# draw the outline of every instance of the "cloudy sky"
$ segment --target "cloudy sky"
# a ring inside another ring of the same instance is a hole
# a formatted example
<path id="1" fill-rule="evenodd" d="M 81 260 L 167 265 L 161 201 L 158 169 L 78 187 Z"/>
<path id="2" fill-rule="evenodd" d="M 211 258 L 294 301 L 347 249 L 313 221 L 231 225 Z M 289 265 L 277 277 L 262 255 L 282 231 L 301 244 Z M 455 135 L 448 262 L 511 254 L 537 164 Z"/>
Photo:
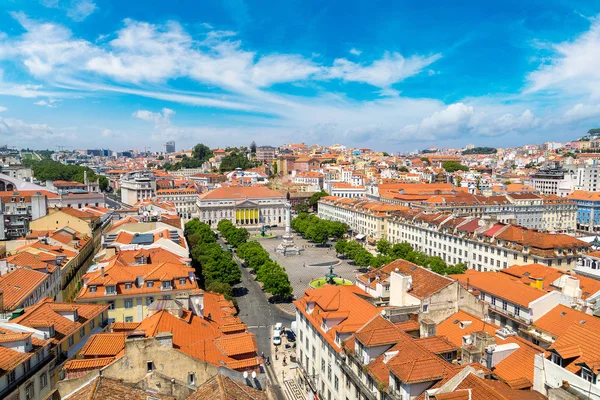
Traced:
<path id="1" fill-rule="evenodd" d="M 404 151 L 433 146 L 463 146 L 468 143 L 505 147 L 552 140 L 569 141 L 600 125 L 600 1 L 455 1 L 340 1 L 287 0 L 283 1 L 234 0 L 188 1 L 28 0 L 0 0 L 0 144 L 37 148 L 54 148 L 58 145 L 86 148 L 108 147 L 114 150 L 146 147 L 159 151 L 166 140 L 176 140 L 178 149 L 202 142 L 214 146 L 299 142 L 330 144 L 339 143 L 388 151 Z"/>

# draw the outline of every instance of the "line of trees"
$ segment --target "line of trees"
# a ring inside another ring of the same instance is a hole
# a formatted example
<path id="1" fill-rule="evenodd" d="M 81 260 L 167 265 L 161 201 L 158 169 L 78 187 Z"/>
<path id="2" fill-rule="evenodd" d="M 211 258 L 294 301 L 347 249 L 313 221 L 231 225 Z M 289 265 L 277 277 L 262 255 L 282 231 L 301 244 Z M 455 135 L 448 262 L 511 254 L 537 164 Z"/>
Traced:
<path id="1" fill-rule="evenodd" d="M 462 155 L 481 154 L 493 154 L 497 153 L 497 149 L 496 148 L 488 147 L 474 147 L 474 148 L 466 150 L 462 152 Z"/>
<path id="2" fill-rule="evenodd" d="M 232 247 L 236 248 L 240 245 L 246 242 L 249 238 L 249 232 L 244 228 L 239 228 L 235 227 L 231 221 L 227 220 L 222 220 L 218 222 L 217 228 L 221 234 L 227 241 Z"/>
<path id="3" fill-rule="evenodd" d="M 256 241 L 248 241 L 249 235 L 245 228 L 236 228 L 230 220 L 221 220 L 217 227 L 222 236 L 226 238 L 228 242 L 231 246 L 236 248 L 236 252 L 245 262 L 248 267 L 255 272 L 258 281 L 263 283 L 263 289 L 277 298 L 282 299 L 289 298 L 292 292 L 292 287 L 285 269 L 280 265 L 272 260 L 268 252 Z"/>
<path id="4" fill-rule="evenodd" d="M 357 266 L 369 266 L 377 268 L 387 264 L 397 259 L 403 259 L 418 265 L 426 267 L 439 274 L 443 275 L 464 273 L 467 268 L 464 264 L 458 264 L 450 266 L 440 257 L 436 256 L 430 256 L 423 252 L 415 250 L 409 243 L 399 243 L 392 245 L 387 239 L 382 239 L 377 242 L 377 255 L 373 256 L 370 252 L 363 248 L 358 242 L 354 241 L 341 240 L 336 243 L 335 249 L 337 253 L 353 260 Z"/>
<path id="5" fill-rule="evenodd" d="M 241 276 L 241 272 L 237 264 L 233 259 L 231 253 L 223 249 L 216 241 L 216 236 L 207 224 L 196 220 L 191 220 L 185 224 L 184 233 L 191 249 L 192 265 L 196 271 L 198 276 L 202 276 L 203 286 L 206 290 L 221 293 L 229 300 L 236 301 L 231 296 L 232 290 L 232 286 L 240 282 Z"/>
<path id="6" fill-rule="evenodd" d="M 342 239 L 349 228 L 347 224 L 335 221 L 323 220 L 313 214 L 304 213 L 300 213 L 297 217 L 292 220 L 290 225 L 292 229 L 301 234 L 306 239 L 317 244 L 325 244 L 330 237 L 337 239 Z"/>
<path id="7" fill-rule="evenodd" d="M 447 161 L 442 164 L 442 166 L 446 171 L 450 173 L 455 172 L 459 170 L 464 171 L 468 171 L 469 169 L 468 167 L 456 161 Z"/>
<path id="8" fill-rule="evenodd" d="M 266 292 L 271 294 L 275 297 L 281 299 L 286 299 L 290 297 L 292 293 L 292 288 L 286 271 L 281 265 L 271 259 L 269 253 L 256 241 L 252 241 L 241 244 L 235 252 L 245 261 L 245 264 L 255 272 L 257 280 L 263 283 L 263 288 Z"/>

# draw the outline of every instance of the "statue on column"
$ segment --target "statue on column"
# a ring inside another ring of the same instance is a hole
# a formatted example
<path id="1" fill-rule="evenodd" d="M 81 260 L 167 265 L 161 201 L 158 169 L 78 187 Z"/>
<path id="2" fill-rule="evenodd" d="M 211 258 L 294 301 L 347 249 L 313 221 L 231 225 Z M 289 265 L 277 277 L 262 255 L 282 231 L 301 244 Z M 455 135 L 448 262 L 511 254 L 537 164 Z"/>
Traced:
<path id="1" fill-rule="evenodd" d="M 282 238 L 282 243 L 280 243 L 276 250 L 279 253 L 283 255 L 297 255 L 300 253 L 300 249 L 294 244 L 293 237 L 294 237 L 291 231 L 291 204 L 288 202 L 286 202 L 285 207 L 286 211 L 285 218 L 285 232 Z"/>

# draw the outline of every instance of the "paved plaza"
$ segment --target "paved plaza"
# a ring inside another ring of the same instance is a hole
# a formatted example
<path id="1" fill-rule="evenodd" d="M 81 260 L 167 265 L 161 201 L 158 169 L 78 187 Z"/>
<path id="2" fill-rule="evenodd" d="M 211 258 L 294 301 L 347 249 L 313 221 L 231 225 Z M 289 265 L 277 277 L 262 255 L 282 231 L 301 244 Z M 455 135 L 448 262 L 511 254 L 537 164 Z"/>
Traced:
<path id="1" fill-rule="evenodd" d="M 284 232 L 283 230 L 278 230 L 273 232 L 278 237 L 270 239 L 258 239 L 259 243 L 268 251 L 272 259 L 285 267 L 293 288 L 293 294 L 296 299 L 303 296 L 305 289 L 309 288 L 310 281 L 316 278 L 324 277 L 329 271 L 329 267 L 325 265 L 319 266 L 310 266 L 316 264 L 322 264 L 343 261 L 334 267 L 334 271 L 339 277 L 350 280 L 354 283 L 357 272 L 357 267 L 348 263 L 347 261 L 338 259 L 334 248 L 317 247 L 300 236 L 294 233 L 294 242 L 302 251 L 300 255 L 286 256 L 282 256 L 275 251 L 276 247 L 281 241 L 281 237 Z M 285 311 L 293 313 L 295 312 L 294 304 L 283 304 L 282 307 Z"/>

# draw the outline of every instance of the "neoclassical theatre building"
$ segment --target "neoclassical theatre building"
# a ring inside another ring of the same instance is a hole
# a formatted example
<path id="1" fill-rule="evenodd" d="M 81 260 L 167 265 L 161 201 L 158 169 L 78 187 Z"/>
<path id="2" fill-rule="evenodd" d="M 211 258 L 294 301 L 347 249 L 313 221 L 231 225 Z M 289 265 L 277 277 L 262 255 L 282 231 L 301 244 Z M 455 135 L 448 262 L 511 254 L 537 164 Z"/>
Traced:
<path id="1" fill-rule="evenodd" d="M 287 200 L 284 194 L 262 186 L 236 186 L 232 187 L 221 187 L 199 195 L 197 205 L 199 220 L 215 228 L 220 220 L 227 219 L 238 226 L 254 226 L 280 224 L 284 224 L 286 217 L 286 209 Z"/>

